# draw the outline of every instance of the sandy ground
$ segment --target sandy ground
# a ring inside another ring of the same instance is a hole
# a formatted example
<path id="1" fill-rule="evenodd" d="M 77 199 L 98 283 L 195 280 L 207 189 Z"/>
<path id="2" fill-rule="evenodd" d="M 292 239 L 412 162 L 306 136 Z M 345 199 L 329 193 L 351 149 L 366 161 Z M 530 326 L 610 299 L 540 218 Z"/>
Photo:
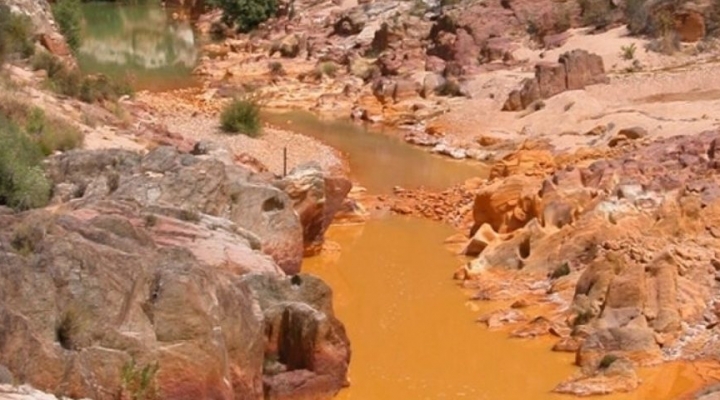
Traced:
<path id="1" fill-rule="evenodd" d="M 450 111 L 431 123 L 440 126 L 449 136 L 449 141 L 461 145 L 484 135 L 519 141 L 526 139 L 548 139 L 558 150 L 605 145 L 620 129 L 638 126 L 646 129 L 652 138 L 695 133 L 717 128 L 720 124 L 720 64 L 717 60 L 717 53 L 710 52 L 698 54 L 693 46 L 687 46 L 680 52 L 670 56 L 644 50 L 648 40 L 628 37 L 626 28 L 622 27 L 601 34 L 589 35 L 582 29 L 572 31 L 573 35 L 562 47 L 542 52 L 523 47 L 514 52 L 516 59 L 529 61 L 524 67 L 478 75 L 469 84 L 472 100 L 455 99 Z M 533 75 L 532 66 L 539 61 L 555 61 L 560 54 L 578 48 L 584 49 L 602 56 L 610 77 L 610 84 L 592 86 L 582 90 L 565 92 L 544 101 L 545 107 L 539 111 L 505 112 L 500 111 L 510 91 L 519 87 L 522 80 Z M 636 47 L 635 57 L 643 68 L 640 72 L 626 72 L 632 61 L 622 59 L 621 48 L 632 44 Z M 584 134 L 599 125 L 607 126 L 608 132 L 601 136 L 589 136 Z"/>
<path id="2" fill-rule="evenodd" d="M 314 139 L 298 134 L 265 126 L 259 138 L 253 138 L 243 135 L 229 135 L 222 132 L 219 126 L 219 111 L 225 102 L 194 95 L 189 92 L 182 94 L 152 93 L 144 92 L 137 95 L 137 101 L 152 107 L 156 112 L 156 118 L 171 131 L 179 133 L 194 140 L 206 140 L 223 144 L 235 154 L 248 154 L 263 163 L 273 173 L 279 174 L 283 173 L 283 149 L 287 147 L 287 167 L 289 172 L 295 166 L 310 162 L 316 162 L 324 169 L 330 171 L 345 171 L 344 165 L 340 153 Z M 198 102 L 204 103 L 198 106 Z"/>

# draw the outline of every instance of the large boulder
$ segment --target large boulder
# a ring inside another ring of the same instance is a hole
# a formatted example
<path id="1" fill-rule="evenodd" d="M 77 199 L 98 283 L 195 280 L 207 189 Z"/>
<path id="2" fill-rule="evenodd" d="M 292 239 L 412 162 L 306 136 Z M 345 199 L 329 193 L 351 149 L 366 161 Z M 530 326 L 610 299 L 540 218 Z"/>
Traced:
<path id="1" fill-rule="evenodd" d="M 518 111 L 526 108 L 538 100 L 549 98 L 567 90 L 575 90 L 584 89 L 586 86 L 609 82 L 605 72 L 602 57 L 583 50 L 574 50 L 561 55 L 557 63 L 538 63 L 535 68 L 535 77 L 531 79 L 525 79 L 521 84 L 521 88 L 511 92 L 503 106 L 502 111 Z"/>
<path id="2" fill-rule="evenodd" d="M 159 147 L 144 156 L 123 150 L 79 151 L 68 152 L 53 158 L 49 161 L 48 172 L 55 184 L 55 202 L 67 201 L 73 198 L 129 200 L 134 201 L 144 207 L 173 207 L 181 211 L 183 219 L 194 220 L 206 215 L 228 219 L 237 226 L 256 235 L 260 242 L 263 252 L 271 256 L 284 271 L 291 274 L 299 271 L 303 254 L 302 225 L 287 194 L 268 183 L 257 179 L 250 171 L 241 167 L 223 162 L 212 157 L 182 154 L 170 147 Z"/>

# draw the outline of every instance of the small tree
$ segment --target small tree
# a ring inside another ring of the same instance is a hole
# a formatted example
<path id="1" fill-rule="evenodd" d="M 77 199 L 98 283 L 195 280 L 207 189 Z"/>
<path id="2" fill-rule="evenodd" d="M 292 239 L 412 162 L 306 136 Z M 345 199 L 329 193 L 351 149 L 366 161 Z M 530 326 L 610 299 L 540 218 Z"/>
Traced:
<path id="1" fill-rule="evenodd" d="M 77 51 L 79 49 L 81 42 L 81 28 L 82 16 L 80 0 L 60 0 L 52 7 L 53 15 L 68 45 L 73 51 Z"/>
<path id="2" fill-rule="evenodd" d="M 260 109 L 260 105 L 253 99 L 237 99 L 226 106 L 223 110 L 220 117 L 222 130 L 227 133 L 234 134 L 240 133 L 252 137 L 258 136 L 261 130 Z"/>
<path id="3" fill-rule="evenodd" d="M 212 0 L 212 3 L 223 11 L 223 22 L 229 25 L 235 24 L 237 30 L 241 32 L 248 32 L 254 29 L 260 24 L 275 15 L 277 11 L 277 4 L 276 0 Z"/>

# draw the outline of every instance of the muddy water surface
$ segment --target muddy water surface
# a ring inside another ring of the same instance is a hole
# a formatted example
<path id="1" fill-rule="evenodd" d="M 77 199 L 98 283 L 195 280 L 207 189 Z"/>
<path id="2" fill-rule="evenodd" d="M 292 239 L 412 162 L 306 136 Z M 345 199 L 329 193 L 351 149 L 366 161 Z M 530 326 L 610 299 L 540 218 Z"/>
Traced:
<path id="1" fill-rule="evenodd" d="M 329 248 L 319 256 L 306 259 L 302 269 L 326 280 L 333 287 L 335 311 L 346 326 L 352 343 L 351 386 L 337 397 L 342 400 L 391 400 L 480 399 L 503 400 L 570 400 L 576 398 L 550 392 L 558 383 L 577 372 L 572 354 L 551 352 L 552 339 L 509 339 L 503 331 L 491 331 L 474 322 L 478 315 L 492 309 L 493 304 L 479 303 L 481 309 L 473 311 L 466 306 L 466 296 L 449 278 L 462 261 L 444 248 L 443 241 L 454 232 L 450 227 L 430 221 L 398 217 L 370 220 L 365 225 L 332 227 L 328 234 Z M 598 397 L 604 400 L 670 400 L 679 399 L 706 383 L 699 376 L 693 365 L 676 363 L 639 371 L 644 384 L 634 393 Z"/>
<path id="2" fill-rule="evenodd" d="M 340 251 L 328 251 L 317 257 L 305 260 L 304 271 L 320 275 L 333 287 L 335 308 L 339 317 L 346 325 L 352 344 L 351 387 L 340 394 L 340 399 L 369 400 L 420 399 L 558 399 L 563 397 L 549 393 L 555 384 L 573 372 L 573 355 L 552 353 L 548 341 L 508 340 L 505 333 L 488 331 L 474 322 L 476 314 L 465 306 L 465 296 L 449 279 L 461 261 L 443 248 L 443 240 L 455 232 L 447 226 L 424 220 L 393 217 L 368 222 L 363 226 L 332 227 L 328 240 L 338 243 Z"/>
<path id="3" fill-rule="evenodd" d="M 277 126 L 316 138 L 344 153 L 349 161 L 353 178 L 372 193 L 379 194 L 390 193 L 395 185 L 413 189 L 423 187 L 435 190 L 444 189 L 454 184 L 461 183 L 470 178 L 487 174 L 487 167 L 479 163 L 461 162 L 444 157 L 433 155 L 424 150 L 407 144 L 396 136 L 365 128 L 360 125 L 341 121 L 327 122 L 321 121 L 308 112 L 292 112 L 265 116 L 266 120 Z"/>

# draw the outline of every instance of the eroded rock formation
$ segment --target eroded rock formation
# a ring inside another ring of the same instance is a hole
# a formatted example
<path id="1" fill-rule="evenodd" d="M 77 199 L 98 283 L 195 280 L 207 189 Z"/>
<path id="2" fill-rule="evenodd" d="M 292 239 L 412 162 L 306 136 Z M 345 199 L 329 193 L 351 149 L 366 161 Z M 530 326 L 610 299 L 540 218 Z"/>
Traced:
<path id="1" fill-rule="evenodd" d="M 612 390 L 631 390 L 638 385 L 637 376 L 627 370 L 626 360 L 635 365 L 655 364 L 669 357 L 717 354 L 719 348 L 715 333 L 718 317 L 713 311 L 717 296 L 715 281 L 720 240 L 716 227 L 720 213 L 720 176 L 717 172 L 717 151 L 720 133 L 707 132 L 697 136 L 670 138 L 639 147 L 628 141 L 622 147 L 622 154 L 577 166 L 547 168 L 551 165 L 536 156 L 537 164 L 505 174 L 477 190 L 473 210 L 475 230 L 464 252 L 478 255 L 459 276 L 489 277 L 494 268 L 501 267 L 523 272 L 520 276 L 546 277 L 547 293 L 567 299 L 571 306 L 561 319 L 538 331 L 529 323 L 520 323 L 518 335 L 534 331 L 555 334 L 561 337 L 557 350 L 576 351 L 578 365 L 583 367 L 585 377 L 564 383 L 557 390 L 578 394 L 597 394 Z M 513 292 L 505 284 L 495 288 L 489 278 L 479 285 L 481 298 L 504 298 Z M 607 367 L 616 360 L 624 360 L 612 369 Z M 568 334 L 557 327 L 566 325 Z M 509 171 L 498 165 L 495 170 Z"/>
<path id="2" fill-rule="evenodd" d="M 288 195 L 263 176 L 208 156 L 184 155 L 169 147 L 159 147 L 144 156 L 121 150 L 67 152 L 49 159 L 47 169 L 55 184 L 53 206 L 45 210 L 0 215 L 3 267 L 0 272 L 0 363 L 20 382 L 26 382 L 39 389 L 76 398 L 110 399 L 131 395 L 133 377 L 147 368 L 153 372 L 153 388 L 164 399 L 254 399 L 329 398 L 347 383 L 345 377 L 350 356 L 349 343 L 341 323 L 332 314 L 331 290 L 319 279 L 302 275 L 286 276 L 298 271 L 303 249 L 303 227 Z M 323 208 L 324 216 L 331 218 L 329 209 Z"/>
<path id="3" fill-rule="evenodd" d="M 523 81 L 521 89 L 512 91 L 503 107 L 503 111 L 516 111 L 525 109 L 538 100 L 549 98 L 567 90 L 578 90 L 594 84 L 607 83 L 608 79 L 606 76 L 602 58 L 597 55 L 589 53 L 584 50 L 574 50 L 560 56 L 557 63 L 543 63 L 535 65 L 535 78 Z"/>

